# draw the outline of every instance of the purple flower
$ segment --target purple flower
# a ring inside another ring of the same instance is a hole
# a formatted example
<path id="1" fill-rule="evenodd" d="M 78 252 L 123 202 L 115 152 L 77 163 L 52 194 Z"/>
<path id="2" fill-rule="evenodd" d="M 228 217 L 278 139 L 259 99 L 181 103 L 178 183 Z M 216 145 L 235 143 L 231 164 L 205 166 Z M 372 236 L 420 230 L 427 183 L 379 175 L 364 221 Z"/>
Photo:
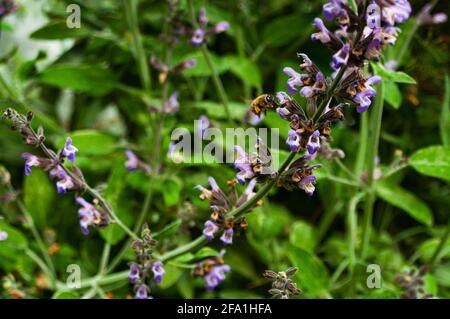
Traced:
<path id="1" fill-rule="evenodd" d="M 75 153 L 79 151 L 78 150 L 75 146 L 72 145 L 72 140 L 69 136 L 66 141 L 65 145 L 62 152 L 64 156 L 68 158 L 70 162 L 74 163 L 75 159 Z"/>
<path id="2" fill-rule="evenodd" d="M 24 174 L 26 175 L 30 175 L 32 171 L 31 172 L 31 167 L 41 167 L 41 163 L 42 163 L 40 158 L 36 156 L 29 153 L 22 153 L 21 157 L 25 159 Z"/>
<path id="3" fill-rule="evenodd" d="M 232 244 L 233 234 L 233 228 L 227 228 L 229 229 L 225 229 L 220 239 L 223 243 L 223 244 L 227 245 Z"/>
<path id="4" fill-rule="evenodd" d="M 309 175 L 301 180 L 299 183 L 299 187 L 304 190 L 307 195 L 312 196 L 315 190 L 315 186 L 314 184 L 316 180 L 316 177 L 313 175 Z"/>
<path id="5" fill-rule="evenodd" d="M 288 93 L 291 94 L 295 94 L 297 91 L 296 86 L 301 87 L 303 86 L 303 79 L 307 76 L 299 73 L 290 67 L 285 67 L 284 69 L 283 67 L 283 72 L 290 77 L 287 81 Z"/>
<path id="6" fill-rule="evenodd" d="M 291 129 L 288 133 L 288 137 L 286 141 L 286 142 L 289 146 L 291 151 L 293 152 L 297 152 L 300 146 L 301 138 L 302 138 L 301 134 L 297 133 L 296 131 Z"/>
<path id="7" fill-rule="evenodd" d="M 204 225 L 203 234 L 207 239 L 209 241 L 210 241 L 214 238 L 214 234 L 219 230 L 219 228 L 213 221 L 209 220 L 207 221 L 206 221 Z"/>
<path id="8" fill-rule="evenodd" d="M 205 37 L 205 32 L 203 29 L 197 28 L 194 32 L 192 37 L 191 40 L 192 45 L 196 47 L 201 45 L 204 41 Z"/>
<path id="9" fill-rule="evenodd" d="M 179 108 L 179 103 L 177 99 L 178 97 L 178 93 L 176 90 L 164 104 L 164 106 L 163 111 L 166 113 L 175 113 Z"/>
<path id="10" fill-rule="evenodd" d="M 101 212 L 92 204 L 87 201 L 81 197 L 76 197 L 76 202 L 83 207 L 78 210 L 78 214 L 80 218 L 80 226 L 81 230 L 84 235 L 88 235 L 89 231 L 88 226 L 94 226 L 98 225 L 103 226 L 108 224 L 109 220 L 107 216 Z"/>
<path id="11" fill-rule="evenodd" d="M 346 64 L 348 60 L 350 51 L 350 45 L 348 44 L 344 44 L 342 48 L 335 54 L 333 56 L 331 65 L 334 70 L 338 70 L 341 66 Z"/>
<path id="12" fill-rule="evenodd" d="M 314 84 L 310 86 L 305 86 L 301 89 L 300 94 L 308 98 L 311 98 L 317 94 L 325 91 L 326 89 L 326 81 L 324 76 L 322 72 L 318 72 L 316 75 Z"/>
<path id="13" fill-rule="evenodd" d="M 446 14 L 442 12 L 441 13 L 437 13 L 433 15 L 431 13 L 432 7 L 433 7 L 431 3 L 427 3 L 421 10 L 417 18 L 420 25 L 433 24 L 437 24 L 444 23 L 446 22 L 448 18 Z"/>
<path id="14" fill-rule="evenodd" d="M 226 265 L 215 265 L 208 274 L 204 277 L 206 288 L 207 291 L 211 291 L 215 289 L 225 278 L 225 273 L 229 272 L 231 270 L 230 266 Z"/>
<path id="15" fill-rule="evenodd" d="M 130 172 L 135 170 L 138 169 L 139 165 L 139 160 L 137 156 L 130 150 L 129 149 L 125 151 L 125 153 L 128 158 L 129 159 L 125 162 L 125 166 Z"/>
<path id="16" fill-rule="evenodd" d="M 206 9 L 203 7 L 199 9 L 198 20 L 199 25 L 204 28 L 207 24 L 208 23 L 208 19 L 206 13 Z"/>
<path id="17" fill-rule="evenodd" d="M 320 31 L 311 35 L 311 39 L 314 41 L 319 41 L 324 44 L 328 43 L 330 42 L 332 38 L 332 34 L 331 33 L 326 27 L 323 22 L 320 18 L 315 18 L 314 20 L 314 24 L 319 30 Z"/>
<path id="18" fill-rule="evenodd" d="M 130 269 L 128 274 L 128 278 L 129 278 L 132 284 L 134 284 L 139 280 L 140 276 L 140 269 L 139 265 L 133 262 L 130 262 L 129 265 Z"/>
<path id="19" fill-rule="evenodd" d="M 241 147 L 236 145 L 235 147 L 234 145 L 234 151 L 236 155 L 236 158 L 234 164 L 236 169 L 240 170 L 239 171 L 236 176 L 236 177 L 238 181 L 241 185 L 245 184 L 245 180 L 247 179 L 251 179 L 255 175 L 253 171 L 252 167 L 250 163 L 250 157 Z"/>
<path id="20" fill-rule="evenodd" d="M 8 233 L 4 231 L 0 231 L 0 241 L 4 241 L 7 240 L 8 236 Z"/>
<path id="21" fill-rule="evenodd" d="M 71 177 L 68 175 L 61 165 L 58 165 L 58 166 L 52 169 L 49 173 L 50 178 L 53 180 L 55 177 L 59 179 L 56 184 L 58 194 L 65 194 L 67 191 L 75 189 L 75 184 Z"/>
<path id="22" fill-rule="evenodd" d="M 153 299 L 152 297 L 148 295 L 148 289 L 146 285 L 139 285 L 136 289 L 135 299 Z"/>
<path id="23" fill-rule="evenodd" d="M 347 12 L 345 9 L 346 4 L 347 6 L 347 1 L 345 0 L 330 0 L 327 4 L 323 5 L 323 12 L 326 19 L 330 21 L 334 19 L 336 17 L 348 17 Z"/>
<path id="24" fill-rule="evenodd" d="M 210 30 L 214 33 L 220 33 L 225 31 L 229 29 L 229 23 L 225 21 L 223 21 L 218 23 Z"/>
<path id="25" fill-rule="evenodd" d="M 412 11 L 411 6 L 407 0 L 374 0 L 379 5 L 381 9 L 382 21 L 388 25 L 392 26 L 397 23 L 402 23 L 406 21 L 409 17 Z"/>
<path id="26" fill-rule="evenodd" d="M 315 130 L 311 135 L 308 140 L 307 146 L 306 147 L 309 153 L 310 154 L 314 154 L 319 150 L 320 146 L 320 132 L 317 130 Z"/>
<path id="27" fill-rule="evenodd" d="M 17 8 L 13 0 L 1 0 L 0 3 L 0 19 L 9 14 L 14 12 Z"/>
<path id="28" fill-rule="evenodd" d="M 196 122 L 197 128 L 196 126 L 197 132 L 197 134 L 202 138 L 204 138 L 205 133 L 207 129 L 211 126 L 209 119 L 205 116 L 203 115 L 202 114 Z"/>
<path id="29" fill-rule="evenodd" d="M 357 93 L 353 100 L 357 105 L 357 110 L 359 113 L 363 112 L 367 110 L 371 104 L 371 98 L 375 96 L 376 95 L 376 91 L 370 85 L 378 83 L 382 80 L 380 76 L 372 76 L 365 82 L 364 86 L 365 86 L 364 90 L 361 91 Z"/>
<path id="30" fill-rule="evenodd" d="M 165 271 L 163 267 L 163 263 L 161 261 L 157 261 L 152 264 L 151 269 L 154 275 L 154 279 L 156 283 L 160 284 L 162 280 L 165 273 Z"/>

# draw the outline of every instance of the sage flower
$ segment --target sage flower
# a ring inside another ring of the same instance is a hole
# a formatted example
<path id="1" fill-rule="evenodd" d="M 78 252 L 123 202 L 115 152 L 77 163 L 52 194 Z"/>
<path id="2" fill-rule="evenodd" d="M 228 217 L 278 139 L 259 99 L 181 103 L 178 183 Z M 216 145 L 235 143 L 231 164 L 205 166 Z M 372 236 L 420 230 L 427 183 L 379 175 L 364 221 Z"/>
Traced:
<path id="1" fill-rule="evenodd" d="M 156 261 L 152 264 L 151 269 L 153 273 L 155 282 L 159 284 L 162 280 L 164 275 L 165 275 L 165 271 L 163 267 L 163 263 L 160 261 Z"/>
<path id="2" fill-rule="evenodd" d="M 78 150 L 73 144 L 72 146 L 72 139 L 69 137 L 68 137 L 65 144 L 62 152 L 63 156 L 64 156 L 68 158 L 70 162 L 74 163 L 75 161 L 75 153 L 79 151 Z"/>

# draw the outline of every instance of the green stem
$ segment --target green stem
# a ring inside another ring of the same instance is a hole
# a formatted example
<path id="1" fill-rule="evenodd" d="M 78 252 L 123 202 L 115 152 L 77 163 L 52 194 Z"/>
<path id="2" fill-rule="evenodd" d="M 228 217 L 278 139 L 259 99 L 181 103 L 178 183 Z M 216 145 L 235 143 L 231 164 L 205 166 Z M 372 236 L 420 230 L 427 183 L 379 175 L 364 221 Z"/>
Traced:
<path id="1" fill-rule="evenodd" d="M 50 288 L 53 289 L 54 289 L 55 285 L 56 282 L 54 277 L 53 276 L 52 272 L 44 261 L 35 253 L 30 249 L 26 249 L 25 252 L 25 254 L 33 260 L 41 269 L 50 279 Z"/>
<path id="2" fill-rule="evenodd" d="M 366 159 L 368 168 L 367 173 L 367 188 L 368 194 L 366 199 L 363 220 L 363 237 L 361 253 L 362 260 L 364 259 L 367 253 L 370 239 L 374 205 L 376 197 L 375 190 L 375 180 L 374 178 L 375 160 L 378 154 L 379 141 L 381 129 L 384 100 L 384 86 L 382 80 L 378 87 L 377 94 L 373 109 L 371 111 L 369 139 L 367 157 Z"/>
<path id="3" fill-rule="evenodd" d="M 201 50 L 209 68 L 212 76 L 213 82 L 219 95 L 219 97 L 224 107 L 228 122 L 232 126 L 233 122 L 230 111 L 229 106 L 227 95 L 223 86 L 223 84 L 220 78 L 213 62 L 212 61 L 210 54 L 206 46 L 207 45 L 201 45 Z"/>
<path id="4" fill-rule="evenodd" d="M 368 126 L 368 112 L 363 112 L 365 113 L 361 114 L 360 122 L 359 137 L 360 141 L 358 147 L 358 151 L 354 170 L 358 177 L 361 173 L 364 167 L 364 163 L 366 159 L 367 153 L 367 149 L 369 133 Z"/>
<path id="5" fill-rule="evenodd" d="M 357 232 L 357 205 L 362 199 L 365 195 L 365 193 L 358 193 L 352 197 L 350 201 L 348 206 L 347 223 L 347 230 L 349 249 L 349 264 L 350 274 L 353 275 L 354 271 L 356 257 L 355 250 L 356 252 Z"/>
<path id="6" fill-rule="evenodd" d="M 139 30 L 137 8 L 138 0 L 123 0 L 123 4 L 127 23 L 132 35 L 135 56 L 138 66 L 139 75 L 143 86 L 147 92 L 151 90 L 151 81 L 150 72 L 145 51 L 143 46 L 141 34 Z"/>
<path id="7" fill-rule="evenodd" d="M 441 256 L 440 255 L 446 244 L 450 236 L 450 218 L 447 225 L 447 226 L 443 235 L 438 246 L 435 251 L 430 261 L 430 267 L 432 268 L 439 260 Z"/>

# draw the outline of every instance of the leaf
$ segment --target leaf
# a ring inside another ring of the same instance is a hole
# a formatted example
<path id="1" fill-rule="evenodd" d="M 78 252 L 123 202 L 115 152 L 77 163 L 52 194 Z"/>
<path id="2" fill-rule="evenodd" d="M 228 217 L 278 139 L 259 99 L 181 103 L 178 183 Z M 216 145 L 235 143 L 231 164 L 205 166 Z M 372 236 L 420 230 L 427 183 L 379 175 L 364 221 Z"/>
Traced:
<path id="1" fill-rule="evenodd" d="M 66 64 L 64 65 L 55 65 L 48 68 L 38 75 L 38 80 L 44 83 L 62 88 L 66 88 L 96 96 L 103 96 L 112 91 L 116 84 L 115 78 L 109 69 L 103 66 L 89 65 L 78 65 Z"/>
<path id="2" fill-rule="evenodd" d="M 261 75 L 259 70 L 256 64 L 248 58 L 236 56 L 226 56 L 225 58 L 230 66 L 230 71 L 238 77 L 247 84 L 256 88 L 260 88 L 262 83 Z"/>
<path id="3" fill-rule="evenodd" d="M 303 249 L 292 246 L 290 246 L 287 251 L 293 267 L 298 267 L 298 272 L 293 278 L 296 282 L 298 287 L 303 290 L 309 295 L 316 297 L 321 297 L 328 292 L 330 285 L 329 275 L 327 269 L 320 260 L 314 255 L 309 253 Z"/>
<path id="4" fill-rule="evenodd" d="M 25 176 L 24 185 L 24 201 L 25 207 L 33 219 L 36 225 L 40 228 L 46 226 L 47 214 L 52 212 L 52 204 L 55 197 L 56 186 L 52 185 L 50 181 L 47 173 L 39 169 L 35 168 L 30 176 Z"/>
<path id="5" fill-rule="evenodd" d="M 438 146 L 431 146 L 424 148 L 417 151 L 411 156 L 409 163 L 415 170 L 422 174 L 443 179 L 450 182 L 450 147 Z"/>
<path id="6" fill-rule="evenodd" d="M 172 286 L 176 283 L 183 273 L 180 269 L 176 267 L 169 264 L 165 265 L 164 266 L 164 267 L 166 271 L 165 275 L 163 277 L 162 281 L 159 285 L 161 289 L 166 289 Z"/>
<path id="7" fill-rule="evenodd" d="M 7 224 L 5 220 L 0 219 L 0 231 L 5 231 L 8 235 L 7 240 L 0 241 L 0 269 L 3 268 L 8 271 L 18 268 L 18 260 L 24 256 L 23 250 L 25 250 L 28 245 L 26 237 L 19 231 L 12 227 Z"/>
<path id="8" fill-rule="evenodd" d="M 201 101 L 194 104 L 195 107 L 205 110 L 208 117 L 216 119 L 226 119 L 226 113 L 223 104 L 217 102 L 209 101 Z M 243 103 L 235 102 L 228 102 L 231 113 L 231 117 L 237 120 L 241 120 L 244 118 L 245 114 L 249 107 L 249 106 Z"/>
<path id="9" fill-rule="evenodd" d="M 301 221 L 296 221 L 292 226 L 289 239 L 291 244 L 296 247 L 303 249 L 309 253 L 313 253 L 316 242 L 316 235 L 312 226 L 305 222 Z"/>
<path id="10" fill-rule="evenodd" d="M 179 180 L 172 178 L 173 179 L 168 179 L 164 180 L 162 193 L 163 195 L 164 201 L 167 207 L 173 206 L 178 204 L 180 200 L 180 194 L 182 187 L 181 183 Z"/>
<path id="11" fill-rule="evenodd" d="M 421 243 L 417 250 L 418 255 L 426 262 L 429 262 L 434 254 L 437 248 L 440 244 L 442 239 L 438 238 L 433 238 L 425 241 Z M 450 240 L 447 240 L 442 249 L 439 257 L 447 258 L 450 257 Z"/>
<path id="12" fill-rule="evenodd" d="M 53 21 L 33 32 L 29 37 L 35 39 L 49 40 L 53 40 L 73 38 L 79 38 L 88 36 L 92 31 L 88 28 L 87 28 L 85 23 L 79 28 L 68 28 L 66 22 L 67 21 Z"/>
<path id="13" fill-rule="evenodd" d="M 446 74 L 445 77 L 445 89 L 444 100 L 442 105 L 442 109 L 440 119 L 440 128 L 441 138 L 444 146 L 449 147 L 450 147 L 450 79 L 448 74 Z"/>
<path id="14" fill-rule="evenodd" d="M 384 95 L 385 101 L 387 101 L 390 105 L 394 107 L 394 109 L 398 109 L 400 107 L 402 100 L 402 95 L 399 88 L 397 84 L 391 81 L 385 81 L 385 86 Z"/>
<path id="15" fill-rule="evenodd" d="M 196 63 L 195 67 L 187 69 L 183 72 L 183 75 L 188 76 L 211 76 L 212 74 L 209 66 L 203 55 L 201 51 L 195 51 L 197 52 L 186 55 L 179 61 L 184 61 L 188 59 L 195 59 Z M 219 57 L 213 53 L 209 52 L 210 57 L 212 61 L 212 63 L 215 67 L 218 74 L 222 74 L 230 69 L 230 65 L 225 57 Z"/>
<path id="16" fill-rule="evenodd" d="M 386 182 L 378 182 L 376 189 L 377 195 L 384 200 L 392 205 L 401 209 L 408 213 L 409 215 L 418 221 L 430 227 L 433 223 L 433 217 L 432 213 L 430 209 L 424 202 L 419 199 L 412 193 L 404 189 L 399 186 Z"/>
<path id="17" fill-rule="evenodd" d="M 376 74 L 381 76 L 382 77 L 384 81 L 391 81 L 396 83 L 400 83 L 417 84 L 416 80 L 407 74 L 401 71 L 397 71 L 386 69 L 382 64 L 378 63 L 372 63 L 372 65 L 374 69 Z"/>
<path id="18" fill-rule="evenodd" d="M 54 299 L 80 299 L 80 295 L 75 291 L 56 291 L 51 298 Z"/>
<path id="19" fill-rule="evenodd" d="M 247 256 L 245 252 L 239 252 L 235 250 L 228 250 L 225 257 L 226 261 L 236 273 L 238 273 L 246 278 L 250 280 L 258 280 L 259 278 L 251 259 Z"/>
<path id="20" fill-rule="evenodd" d="M 208 257 L 214 257 L 219 255 L 219 251 L 218 253 L 215 249 L 208 247 L 202 247 L 194 256 L 196 260 L 200 260 L 204 259 Z"/>
<path id="21" fill-rule="evenodd" d="M 312 27 L 310 23 L 306 23 L 306 19 L 302 19 L 302 17 L 296 14 L 289 16 L 284 16 L 268 22 L 268 23 L 262 31 L 262 38 L 265 44 L 269 46 L 276 47 L 282 46 L 294 40 L 303 39 L 308 38 Z"/>
<path id="22" fill-rule="evenodd" d="M 450 266 L 449 264 L 446 264 L 442 265 L 438 265 L 434 271 L 434 277 L 439 284 L 440 285 L 444 287 L 450 287 Z"/>
<path id="23" fill-rule="evenodd" d="M 94 130 L 87 129 L 85 130 L 74 131 L 66 134 L 57 140 L 56 144 L 59 148 L 63 147 L 66 141 L 67 137 L 71 138 L 74 146 L 76 146 L 80 151 L 76 154 L 89 155 L 106 155 L 110 154 L 115 151 L 118 146 L 117 142 L 115 137 L 109 134 Z"/>

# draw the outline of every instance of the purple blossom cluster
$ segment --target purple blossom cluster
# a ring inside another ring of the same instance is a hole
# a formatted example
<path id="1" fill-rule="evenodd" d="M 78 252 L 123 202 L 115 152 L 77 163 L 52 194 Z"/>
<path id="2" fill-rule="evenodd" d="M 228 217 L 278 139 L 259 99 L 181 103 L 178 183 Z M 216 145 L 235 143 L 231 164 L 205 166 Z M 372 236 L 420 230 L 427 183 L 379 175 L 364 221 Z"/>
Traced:
<path id="1" fill-rule="evenodd" d="M 216 233 L 222 231 L 220 238 L 223 244 L 227 245 L 232 244 L 235 231 L 246 230 L 248 226 L 246 219 L 243 217 L 236 221 L 232 216 L 227 216 L 227 213 L 233 208 L 237 208 L 253 197 L 255 193 L 253 191 L 256 184 L 256 179 L 251 180 L 242 195 L 238 199 L 236 196 L 236 182 L 232 180 L 228 182 L 228 196 L 222 191 L 213 177 L 209 177 L 208 179 L 211 189 L 207 189 L 201 185 L 197 185 L 196 188 L 201 191 L 200 198 L 209 201 L 211 212 L 211 216 L 209 220 L 205 222 L 203 232 L 203 234 L 209 242 L 214 238 Z"/>
<path id="2" fill-rule="evenodd" d="M 219 284 L 225 280 L 226 274 L 232 268 L 228 265 L 224 264 L 224 260 L 223 257 L 226 251 L 222 250 L 218 256 L 212 257 L 205 260 L 197 264 L 193 270 L 193 274 L 198 277 L 202 277 L 204 281 L 205 287 L 207 291 L 213 291 Z"/>
<path id="3" fill-rule="evenodd" d="M 189 31 L 191 38 L 190 42 L 194 46 L 199 46 L 207 41 L 209 37 L 215 34 L 221 33 L 229 29 L 229 23 L 225 21 L 222 21 L 208 28 L 208 19 L 206 13 L 206 9 L 202 7 L 199 11 L 197 19 L 198 26 L 195 30 Z"/>
<path id="4" fill-rule="evenodd" d="M 136 259 L 137 262 L 129 262 L 129 271 L 128 275 L 130 282 L 134 285 L 135 295 L 135 299 L 153 299 L 150 295 L 150 287 L 146 284 L 147 280 L 152 273 L 153 279 L 157 284 L 161 283 L 165 273 L 164 267 L 162 262 L 153 258 L 152 254 L 157 242 L 152 236 L 148 226 L 145 224 L 142 231 L 140 239 L 134 241 L 132 247 L 135 253 Z"/>

